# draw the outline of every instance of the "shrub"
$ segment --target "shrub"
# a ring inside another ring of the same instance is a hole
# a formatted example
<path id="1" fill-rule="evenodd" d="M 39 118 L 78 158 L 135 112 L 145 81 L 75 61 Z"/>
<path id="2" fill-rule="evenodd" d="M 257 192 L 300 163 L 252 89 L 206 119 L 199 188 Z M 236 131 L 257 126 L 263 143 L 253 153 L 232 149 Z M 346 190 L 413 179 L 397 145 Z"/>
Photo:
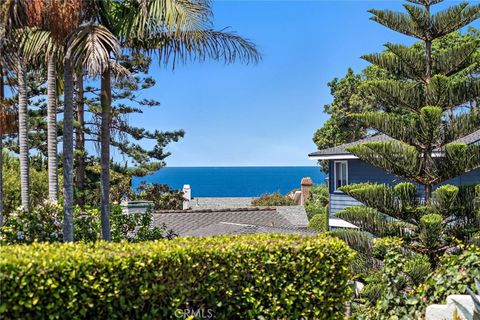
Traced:
<path id="1" fill-rule="evenodd" d="M 157 226 L 152 226 L 153 218 L 151 208 L 144 213 L 140 212 L 124 214 L 120 206 L 112 206 L 111 213 L 111 232 L 112 240 L 117 242 L 127 240 L 125 241 L 134 242 L 152 240 L 171 239 L 176 236 L 172 231 L 168 231 L 165 224 L 159 227 Z"/>
<path id="2" fill-rule="evenodd" d="M 10 214 L 5 221 L 4 226 L 0 227 L 0 243 L 7 244 L 41 242 L 60 242 L 63 240 L 62 211 L 62 206 L 46 201 L 34 208 L 28 213 L 22 209 L 18 209 Z M 117 205 L 111 206 L 111 214 L 110 218 L 111 224 L 112 241 L 117 242 L 126 240 L 132 242 L 151 240 L 170 239 L 177 235 L 167 229 L 165 225 L 152 227 L 153 217 L 150 209 L 145 213 L 124 214 L 121 207 Z M 74 241 L 90 242 L 100 240 L 100 214 L 99 210 L 88 206 L 83 209 L 76 205 L 74 212 Z"/>
<path id="3" fill-rule="evenodd" d="M 270 193 L 272 194 L 267 194 L 263 195 L 256 199 L 252 201 L 252 205 L 255 206 L 291 206 L 296 205 L 295 201 L 294 200 L 279 193 Z"/>
<path id="4" fill-rule="evenodd" d="M 310 188 L 309 192 L 309 196 L 306 201 L 305 205 L 305 209 L 307 213 L 308 218 L 311 219 L 315 214 L 322 213 L 328 214 L 329 194 L 328 187 L 325 185 L 318 185 Z"/>
<path id="5" fill-rule="evenodd" d="M 454 294 L 466 294 L 466 287 L 474 287 L 474 278 L 480 278 L 480 247 L 476 246 L 471 246 L 459 255 L 445 255 L 441 260 L 441 265 L 438 269 L 428 276 L 423 285 L 418 288 L 418 291 L 421 301 L 425 306 L 436 303 L 445 303 L 447 296 Z"/>
<path id="6" fill-rule="evenodd" d="M 183 192 L 177 190 L 173 190 L 168 187 L 168 185 L 164 185 L 155 183 L 148 183 L 142 182 L 138 189 L 139 193 L 132 193 L 130 197 L 132 201 L 133 200 L 141 200 L 152 201 L 154 204 L 154 210 L 181 210 L 183 206 L 183 202 L 184 198 Z"/>
<path id="7" fill-rule="evenodd" d="M 6 214 L 4 218 L 10 213 L 16 210 L 21 204 L 20 193 L 21 195 L 20 176 L 20 170 L 19 159 L 7 152 L 3 152 L 3 209 Z M 30 165 L 30 201 L 31 207 L 41 205 L 44 200 L 48 198 L 48 174 L 45 168 L 35 168 Z"/>
<path id="8" fill-rule="evenodd" d="M 352 289 L 348 283 L 351 276 L 348 266 L 354 254 L 342 241 L 326 236 L 307 237 L 295 235 L 252 235 L 248 236 L 227 236 L 208 238 L 178 238 L 171 241 L 146 242 L 141 244 L 98 242 L 94 244 L 42 244 L 5 246 L 0 248 L 0 318 L 45 319 L 171 319 L 184 318 L 183 314 L 195 312 L 209 314 L 218 319 L 343 319 L 345 302 L 351 297 Z"/>
<path id="9" fill-rule="evenodd" d="M 46 242 L 55 242 L 63 240 L 62 221 L 62 207 L 50 201 L 44 201 L 43 203 L 35 207 L 28 213 L 24 208 L 20 208 L 12 212 L 7 216 L 3 226 L 0 229 L 0 242 L 8 244 L 17 243 L 31 243 L 35 241 Z"/>
<path id="10" fill-rule="evenodd" d="M 309 226 L 312 229 L 317 231 L 324 232 L 328 231 L 328 214 L 325 210 L 324 212 L 320 212 L 316 214 L 310 219 Z"/>

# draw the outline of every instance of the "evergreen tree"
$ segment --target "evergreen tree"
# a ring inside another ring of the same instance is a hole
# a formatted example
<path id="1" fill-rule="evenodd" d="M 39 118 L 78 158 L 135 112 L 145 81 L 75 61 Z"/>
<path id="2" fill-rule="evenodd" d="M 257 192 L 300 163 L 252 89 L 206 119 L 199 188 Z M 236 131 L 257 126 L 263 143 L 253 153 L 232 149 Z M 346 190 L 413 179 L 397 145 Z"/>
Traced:
<path id="1" fill-rule="evenodd" d="M 433 191 L 435 185 L 476 169 L 480 168 L 480 146 L 456 141 L 480 129 L 480 114 L 475 106 L 480 96 L 480 80 L 477 76 L 480 40 L 474 33 L 473 39 L 459 44 L 451 34 L 480 17 L 480 5 L 458 4 L 443 11 L 433 12 L 434 5 L 443 2 L 438 0 L 410 0 L 410 4 L 404 4 L 407 13 L 394 12 L 387 10 L 371 10 L 373 20 L 394 30 L 422 41 L 412 47 L 388 43 L 384 53 L 367 55 L 363 58 L 387 72 L 392 78 L 366 82 L 366 89 L 381 102 L 383 111 L 361 113 L 351 117 L 367 126 L 392 138 L 385 141 L 368 142 L 353 146 L 347 149 L 362 160 L 370 163 L 410 182 L 401 183 L 393 187 L 369 183 L 342 187 L 343 191 L 364 203 L 367 207 L 353 207 L 340 212 L 340 216 L 360 226 L 363 232 L 338 233 L 358 249 L 369 248 L 370 234 L 378 236 L 398 236 L 404 238 L 407 249 L 426 254 L 435 267 L 439 256 L 457 244 L 457 240 L 468 241 L 477 236 L 480 229 L 480 209 L 474 205 L 480 195 L 480 187 L 467 187 L 443 186 Z M 446 45 L 439 45 L 445 36 L 451 42 Z"/>

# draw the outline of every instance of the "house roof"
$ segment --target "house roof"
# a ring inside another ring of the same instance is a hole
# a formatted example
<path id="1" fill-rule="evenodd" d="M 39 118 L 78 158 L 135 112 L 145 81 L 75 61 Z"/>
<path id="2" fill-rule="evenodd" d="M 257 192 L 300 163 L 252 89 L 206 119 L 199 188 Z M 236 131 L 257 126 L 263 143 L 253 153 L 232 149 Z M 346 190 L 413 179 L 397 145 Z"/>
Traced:
<path id="1" fill-rule="evenodd" d="M 385 141 L 391 141 L 396 140 L 391 137 L 387 135 L 383 134 L 375 134 L 362 139 L 358 140 L 354 142 L 348 143 L 333 147 L 324 149 L 311 153 L 308 155 L 310 159 L 319 160 L 349 159 L 355 159 L 358 158 L 351 153 L 347 151 L 348 147 L 359 144 L 368 142 Z M 472 144 L 480 142 L 480 129 L 470 134 L 455 141 L 460 142 L 468 144 Z"/>
<path id="2" fill-rule="evenodd" d="M 165 224 L 167 229 L 171 230 L 180 236 L 211 236 L 223 234 L 241 234 L 264 233 L 287 233 L 314 234 L 314 233 L 298 227 L 291 222 L 274 208 L 236 208 L 232 209 L 204 210 L 168 211 L 160 211 L 155 213 L 153 219 L 153 225 L 158 226 Z"/>

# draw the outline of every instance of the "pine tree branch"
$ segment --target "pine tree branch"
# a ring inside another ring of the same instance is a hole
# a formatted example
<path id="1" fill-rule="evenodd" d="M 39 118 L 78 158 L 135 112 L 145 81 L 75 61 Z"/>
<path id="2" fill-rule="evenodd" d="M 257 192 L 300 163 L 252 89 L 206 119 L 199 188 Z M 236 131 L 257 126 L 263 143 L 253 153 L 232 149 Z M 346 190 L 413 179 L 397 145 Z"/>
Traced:
<path id="1" fill-rule="evenodd" d="M 445 10 L 434 14 L 431 18 L 431 25 L 432 39 L 436 39 L 462 28 L 463 27 L 479 18 L 480 16 L 480 4 L 469 6 L 467 2 L 463 2 L 457 5 L 452 6 Z"/>
<path id="2" fill-rule="evenodd" d="M 371 142 L 359 144 L 347 148 L 347 150 L 363 160 L 388 172 L 398 176 L 424 184 L 430 182 L 431 178 L 427 178 L 422 175 L 424 160 L 416 148 L 399 141 L 390 141 L 386 142 Z"/>
<path id="3" fill-rule="evenodd" d="M 425 106 L 425 91 L 422 85 L 416 82 L 410 81 L 388 80 L 372 80 L 365 83 L 365 89 L 378 98 L 385 105 L 391 106 L 395 109 L 407 109 L 415 112 Z"/>

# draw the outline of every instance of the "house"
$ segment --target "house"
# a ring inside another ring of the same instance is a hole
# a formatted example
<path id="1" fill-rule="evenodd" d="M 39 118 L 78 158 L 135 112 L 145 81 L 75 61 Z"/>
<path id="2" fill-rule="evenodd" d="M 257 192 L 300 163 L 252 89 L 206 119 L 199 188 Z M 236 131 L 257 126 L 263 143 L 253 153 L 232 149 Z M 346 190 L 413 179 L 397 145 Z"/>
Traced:
<path id="1" fill-rule="evenodd" d="M 406 181 L 402 178 L 394 175 L 359 159 L 354 155 L 346 150 L 353 145 L 368 142 L 393 140 L 393 138 L 383 134 L 376 134 L 355 142 L 321 150 L 309 154 L 309 159 L 316 160 L 324 160 L 329 162 L 329 171 L 328 182 L 330 197 L 330 213 L 333 214 L 347 207 L 355 205 L 360 205 L 361 203 L 337 189 L 340 187 L 349 184 L 370 182 L 373 183 L 382 183 L 390 185 L 394 185 Z M 480 168 L 477 169 L 463 175 L 442 183 L 442 184 L 465 185 L 480 183 Z M 475 132 L 456 141 L 468 144 L 480 144 L 480 129 Z"/>
<path id="2" fill-rule="evenodd" d="M 280 210 L 274 207 L 263 208 L 249 207 L 245 208 L 198 209 L 189 210 L 158 211 L 153 214 L 153 226 L 161 226 L 165 225 L 167 229 L 172 231 L 179 236 L 190 236 L 201 237 L 221 235 L 262 234 L 270 234 L 274 233 L 283 234 L 293 234 L 312 235 L 317 234 L 306 229 L 307 225 L 303 221 L 307 218 L 304 210 Z"/>

